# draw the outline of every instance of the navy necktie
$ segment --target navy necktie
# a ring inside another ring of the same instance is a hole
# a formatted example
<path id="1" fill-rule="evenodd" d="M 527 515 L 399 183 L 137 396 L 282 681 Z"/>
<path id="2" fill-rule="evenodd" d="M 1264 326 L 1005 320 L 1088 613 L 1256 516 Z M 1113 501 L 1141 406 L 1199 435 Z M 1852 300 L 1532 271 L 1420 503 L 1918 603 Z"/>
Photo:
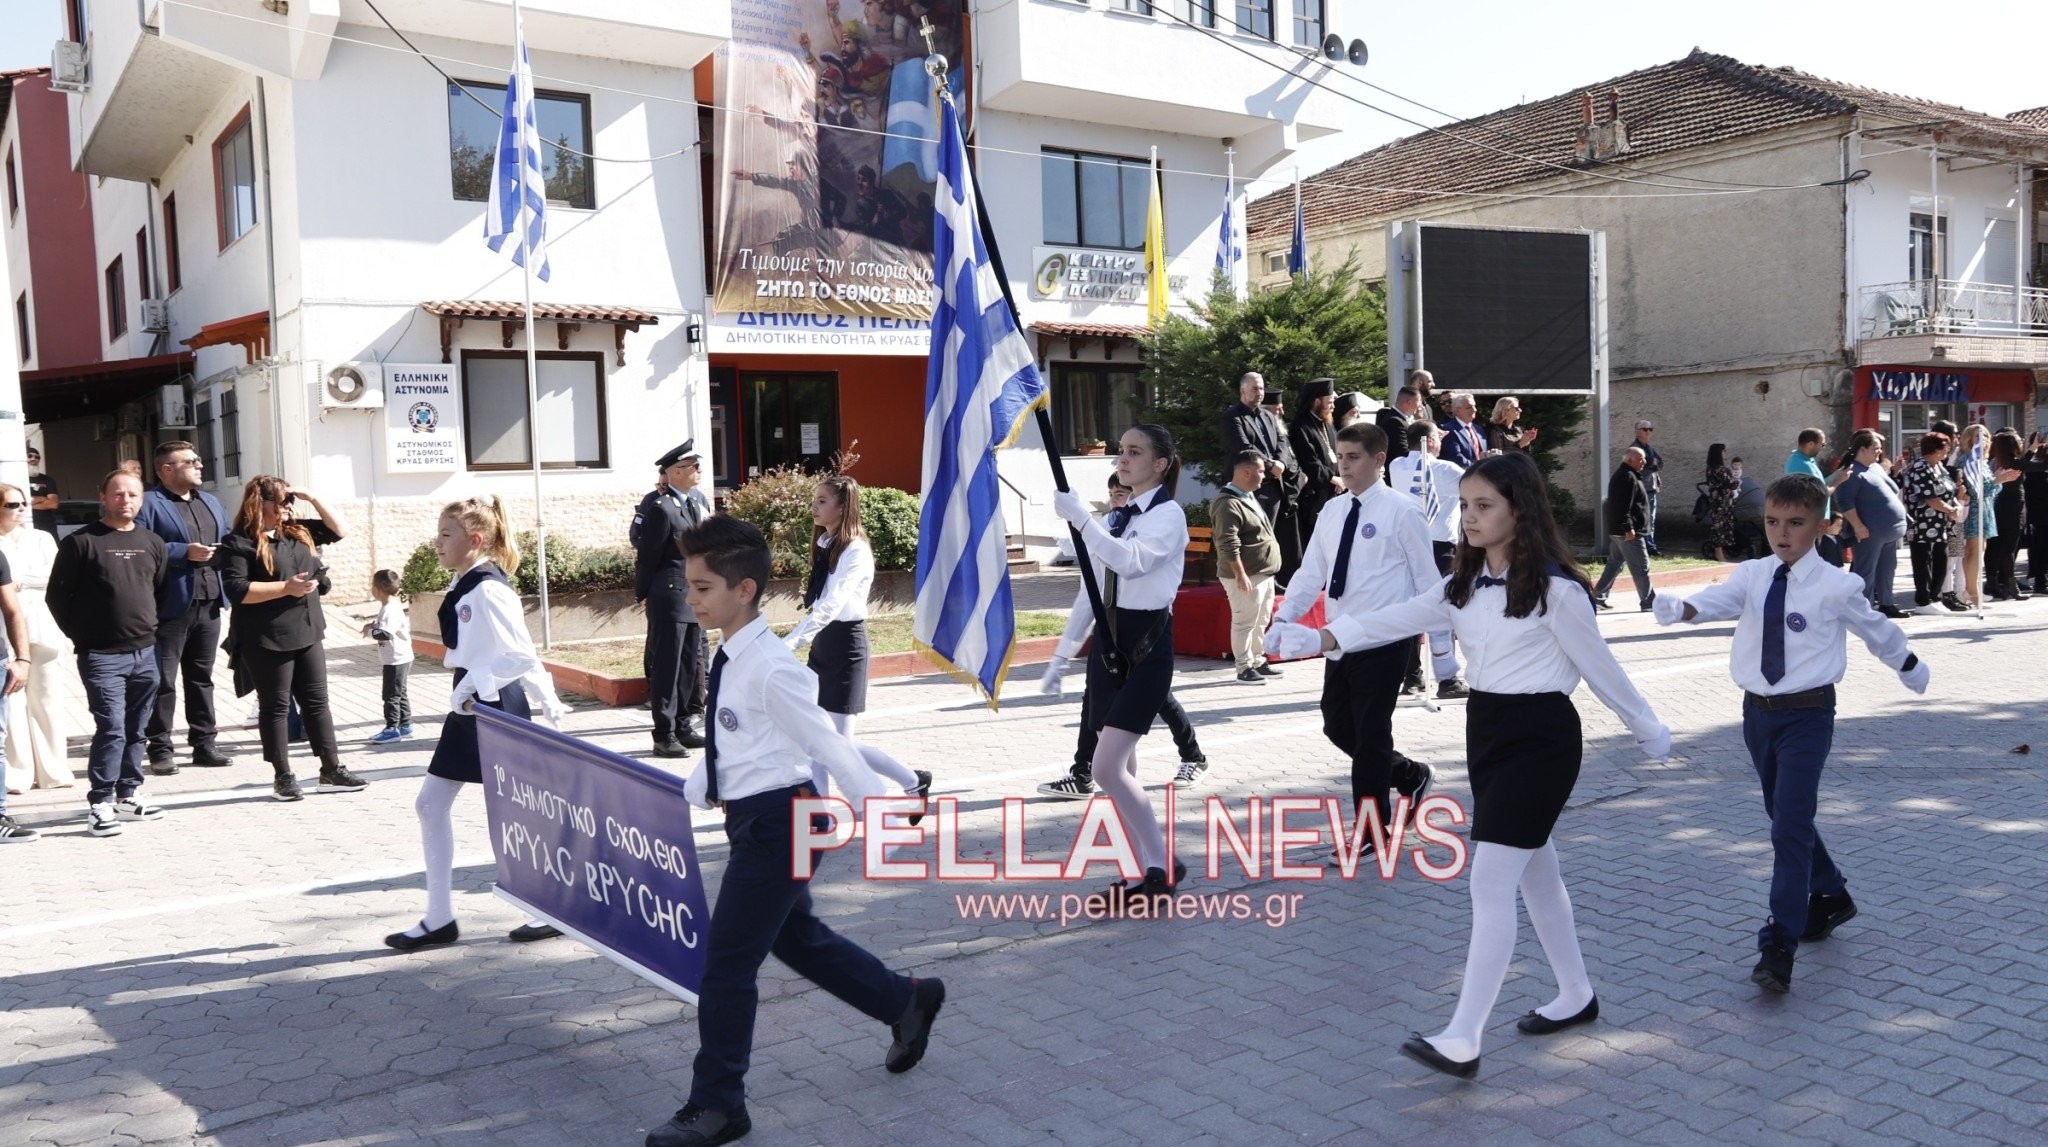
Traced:
<path id="1" fill-rule="evenodd" d="M 729 659 L 727 651 L 721 646 L 713 659 L 708 682 L 706 708 L 709 719 L 705 723 L 705 766 L 707 770 L 707 803 L 716 804 L 720 801 L 717 765 L 718 700 L 722 671 Z"/>
<path id="2" fill-rule="evenodd" d="M 1346 591 L 1348 568 L 1355 536 L 1358 529 L 1363 500 L 1354 496 L 1344 524 L 1343 534 L 1337 549 L 1334 566 L 1328 585 L 1327 595 L 1332 599 L 1341 598 Z"/>
<path id="3" fill-rule="evenodd" d="M 1492 586 L 1503 586 L 1507 584 L 1505 577 L 1494 577 L 1484 574 L 1480 574 L 1474 579 L 1473 586 L 1476 589 Z"/>
<path id="4" fill-rule="evenodd" d="M 1775 686 L 1786 674 L 1784 641 L 1785 617 L 1785 604 L 1790 566 L 1781 563 L 1766 597 L 1764 612 L 1764 628 L 1762 639 L 1761 668 L 1765 680 Z"/>

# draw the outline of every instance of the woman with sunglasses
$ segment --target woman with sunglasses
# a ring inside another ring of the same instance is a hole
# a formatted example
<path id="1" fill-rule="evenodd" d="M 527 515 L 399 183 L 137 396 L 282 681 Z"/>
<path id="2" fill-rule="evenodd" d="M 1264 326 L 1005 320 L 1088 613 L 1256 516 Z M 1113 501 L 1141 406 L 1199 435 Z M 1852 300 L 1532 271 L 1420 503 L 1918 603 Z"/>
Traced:
<path id="1" fill-rule="evenodd" d="M 30 648 L 16 653 L 32 662 L 26 688 L 8 698 L 5 742 L 7 791 L 18 794 L 29 788 L 71 787 L 74 779 L 64 759 L 68 728 L 62 716 L 59 674 L 74 650 L 49 611 L 44 595 L 56 554 L 55 537 L 31 525 L 31 497 L 20 488 L 0 482 L 0 549 L 18 586 L 20 604 L 28 625 Z"/>

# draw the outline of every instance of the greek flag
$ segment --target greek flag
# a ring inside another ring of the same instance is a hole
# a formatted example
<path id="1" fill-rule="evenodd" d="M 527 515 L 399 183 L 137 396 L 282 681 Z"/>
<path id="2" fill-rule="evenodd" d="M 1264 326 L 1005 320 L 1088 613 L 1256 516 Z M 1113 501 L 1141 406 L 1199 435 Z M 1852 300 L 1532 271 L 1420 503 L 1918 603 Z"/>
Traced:
<path id="1" fill-rule="evenodd" d="M 503 253 L 508 237 L 515 240 L 510 256 L 515 264 L 528 269 L 545 282 L 551 275 L 545 249 L 545 215 L 546 197 L 530 67 L 521 18 L 515 20 L 516 62 L 507 82 L 500 133 L 485 221 L 486 242 L 493 251 Z"/>
<path id="2" fill-rule="evenodd" d="M 933 245 L 938 301 L 932 321 L 925 410 L 922 502 L 916 571 L 914 643 L 995 704 L 1015 645 L 1015 624 L 995 454 L 1015 439 L 1032 413 L 1048 401 L 1045 385 L 988 256 L 957 109 L 950 100 L 941 102 Z"/>
<path id="3" fill-rule="evenodd" d="M 1288 256 L 1288 268 L 1291 276 L 1306 276 L 1309 272 L 1309 263 L 1305 235 L 1305 217 L 1302 203 L 1300 183 L 1297 178 L 1295 190 L 1293 231 Z"/>
<path id="4" fill-rule="evenodd" d="M 1237 225 L 1234 210 L 1234 176 L 1227 179 L 1224 205 L 1219 229 L 1216 268 L 1234 278 L 1237 266 L 1243 257 L 1243 237 Z"/>

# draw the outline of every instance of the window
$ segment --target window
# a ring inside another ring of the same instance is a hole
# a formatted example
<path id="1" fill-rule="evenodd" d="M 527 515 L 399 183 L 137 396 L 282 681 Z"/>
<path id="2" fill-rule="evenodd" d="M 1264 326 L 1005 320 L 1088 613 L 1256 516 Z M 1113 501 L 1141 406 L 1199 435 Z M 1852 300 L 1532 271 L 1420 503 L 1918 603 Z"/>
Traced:
<path id="1" fill-rule="evenodd" d="M 1236 18 L 1237 30 L 1269 40 L 1273 38 L 1273 0 L 1236 0 Z"/>
<path id="2" fill-rule="evenodd" d="M 1083 441 L 1100 440 L 1111 450 L 1124 431 L 1141 421 L 1140 413 L 1150 405 L 1151 396 L 1137 364 L 1091 364 L 1056 363 L 1052 365 L 1053 401 L 1060 450 L 1070 453 Z"/>
<path id="3" fill-rule="evenodd" d="M 1323 34 L 1323 0 L 1293 0 L 1293 43 L 1298 46 L 1313 48 L 1320 46 Z"/>
<path id="4" fill-rule="evenodd" d="M 121 256 L 117 256 L 106 268 L 104 274 L 107 317 L 107 336 L 110 340 L 126 334 L 127 326 L 124 276 Z"/>
<path id="5" fill-rule="evenodd" d="M 1144 245 L 1149 193 L 1149 165 L 1147 160 L 1047 149 L 1041 153 L 1043 211 L 1045 243 L 1140 251 Z"/>
<path id="6" fill-rule="evenodd" d="M 212 146 L 216 181 L 219 246 L 224 249 L 254 227 L 257 221 L 252 128 L 246 106 Z"/>
<path id="7" fill-rule="evenodd" d="M 138 230 L 136 237 L 136 246 L 138 274 L 138 299 L 152 299 L 152 284 L 150 270 L 150 248 L 146 226 Z"/>
<path id="8" fill-rule="evenodd" d="M 14 151 L 10 148 L 4 160 L 7 203 L 10 221 L 19 213 L 19 194 L 17 172 Z"/>
<path id="9" fill-rule="evenodd" d="M 608 466 L 607 433 L 602 353 L 544 352 L 538 355 L 536 382 L 540 455 L 543 468 L 604 468 Z M 530 468 L 527 434 L 525 356 L 522 352 L 464 351 L 462 365 L 464 420 L 468 467 L 472 470 L 517 470 Z"/>
<path id="10" fill-rule="evenodd" d="M 28 294 L 24 292 L 15 299 L 15 315 L 20 361 L 25 364 L 30 360 L 32 353 L 30 331 Z"/>
<path id="11" fill-rule="evenodd" d="M 576 208 L 594 209 L 594 192 L 586 154 L 591 152 L 590 99 L 584 95 L 536 90 L 536 124 L 542 141 L 542 168 L 548 201 Z M 504 85 L 463 81 L 448 84 L 452 186 L 454 199 L 485 202 L 489 196 L 505 91 Z"/>
<path id="12" fill-rule="evenodd" d="M 1270 274 L 1284 273 L 1288 268 L 1288 251 L 1276 251 L 1268 254 L 1266 258 L 1266 271 Z"/>
<path id="13" fill-rule="evenodd" d="M 1112 0 L 1115 6 L 1124 11 L 1146 16 L 1153 15 L 1152 4 L 1147 0 Z"/>
<path id="14" fill-rule="evenodd" d="M 1932 218 L 1928 213 L 1915 212 L 1910 215 L 1908 252 L 1909 262 L 1909 278 L 1915 281 L 1944 277 L 1949 244 L 1949 228 L 1946 216 L 1941 217 L 1939 223 L 1939 237 L 1944 274 L 1937 275 L 1935 268 L 1935 230 Z"/>
<path id="15" fill-rule="evenodd" d="M 179 239 L 178 220 L 174 195 L 165 195 L 161 205 L 164 249 L 163 258 L 167 293 L 174 293 L 181 288 L 181 265 L 179 253 Z"/>
<path id="16" fill-rule="evenodd" d="M 240 477 L 239 425 L 236 391 L 230 386 L 219 391 L 218 409 L 214 442 L 218 450 L 217 461 L 209 475 L 217 481 Z"/>
<path id="17" fill-rule="evenodd" d="M 1183 9 L 1184 17 L 1186 21 L 1199 27 L 1214 28 L 1216 21 L 1216 0 L 1184 0 Z"/>

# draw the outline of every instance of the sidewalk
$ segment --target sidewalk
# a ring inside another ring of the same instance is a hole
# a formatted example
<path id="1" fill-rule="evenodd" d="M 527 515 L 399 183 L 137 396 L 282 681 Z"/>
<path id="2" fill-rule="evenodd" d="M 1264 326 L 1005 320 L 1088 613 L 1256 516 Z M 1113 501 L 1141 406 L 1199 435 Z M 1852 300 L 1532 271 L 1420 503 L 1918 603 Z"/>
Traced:
<path id="1" fill-rule="evenodd" d="M 850 856 L 829 859 L 814 890 L 822 915 L 902 970 L 945 977 L 950 994 L 923 1065 L 901 1077 L 880 1068 L 889 1033 L 769 961 L 748 1091 L 756 1144 L 1441 1142 L 2014 1143 L 2037 1141 L 2048 1089 L 2038 1030 L 2048 1017 L 2048 914 L 2039 889 L 2048 786 L 2017 744 L 2048 745 L 2048 678 L 1981 671 L 2048 659 L 2048 600 L 1904 622 L 1935 683 L 1923 700 L 1853 647 L 1820 824 L 1863 910 L 1830 941 L 1803 949 L 1792 994 L 1766 998 L 1747 982 L 1771 854 L 1726 670 L 1728 624 L 1661 630 L 1631 611 L 1601 617 L 1609 642 L 1677 736 L 1669 765 L 1636 764 L 1629 734 L 1582 689 L 1586 765 L 1557 837 L 1603 1015 L 1594 1025 L 1541 1040 L 1518 1035 L 1512 1022 L 1553 990 L 1526 928 L 1473 1084 L 1438 1077 L 1394 1054 L 1407 1032 L 1440 1028 L 1456 999 L 1469 912 L 1462 882 L 1249 879 L 1230 866 L 1189 891 L 1303 896 L 1292 922 L 1000 920 L 964 914 L 955 893 L 1076 891 L 1071 886 L 861 882 Z M 378 943 L 419 916 L 418 839 L 411 808 L 449 676 L 423 661 L 412 692 L 427 738 L 381 753 L 359 745 L 378 725 L 375 651 L 337 621 L 328 653 L 349 765 L 374 782 L 367 791 L 275 804 L 250 731 L 224 731 L 238 766 L 151 780 L 167 817 L 104 840 L 83 833 L 80 789 L 15 797 L 15 811 L 47 838 L 7 849 L 0 1002 L 0 1144 L 634 1143 L 682 1102 L 696 1045 L 694 1011 L 572 942 L 503 943 L 519 914 L 494 896 L 480 799 L 457 804 L 459 946 L 406 956 Z M 1001 853 L 1000 801 L 1058 773 L 1071 754 L 1079 703 L 1035 696 L 1024 681 L 993 714 L 957 684 L 927 678 L 877 684 L 861 736 L 938 777 L 936 794 L 961 800 L 963 857 Z M 1346 792 L 1346 767 L 1319 734 L 1317 668 L 1292 665 L 1274 686 L 1239 686 L 1221 664 L 1182 661 L 1177 685 L 1216 771 L 1200 796 Z M 1397 743 L 1436 766 L 1440 793 L 1466 800 L 1463 713 L 1406 704 L 1396 714 Z M 568 727 L 609 748 L 646 751 L 646 713 L 578 708 Z M 1027 848 L 1034 859 L 1064 855 L 1083 806 L 1033 799 Z M 714 885 L 724 858 L 722 834 L 700 818 L 695 840 Z M 1147 776 L 1170 776 L 1172 747 L 1157 734 L 1143 748 Z M 1180 848 L 1199 850 L 1199 824 L 1183 818 Z"/>

